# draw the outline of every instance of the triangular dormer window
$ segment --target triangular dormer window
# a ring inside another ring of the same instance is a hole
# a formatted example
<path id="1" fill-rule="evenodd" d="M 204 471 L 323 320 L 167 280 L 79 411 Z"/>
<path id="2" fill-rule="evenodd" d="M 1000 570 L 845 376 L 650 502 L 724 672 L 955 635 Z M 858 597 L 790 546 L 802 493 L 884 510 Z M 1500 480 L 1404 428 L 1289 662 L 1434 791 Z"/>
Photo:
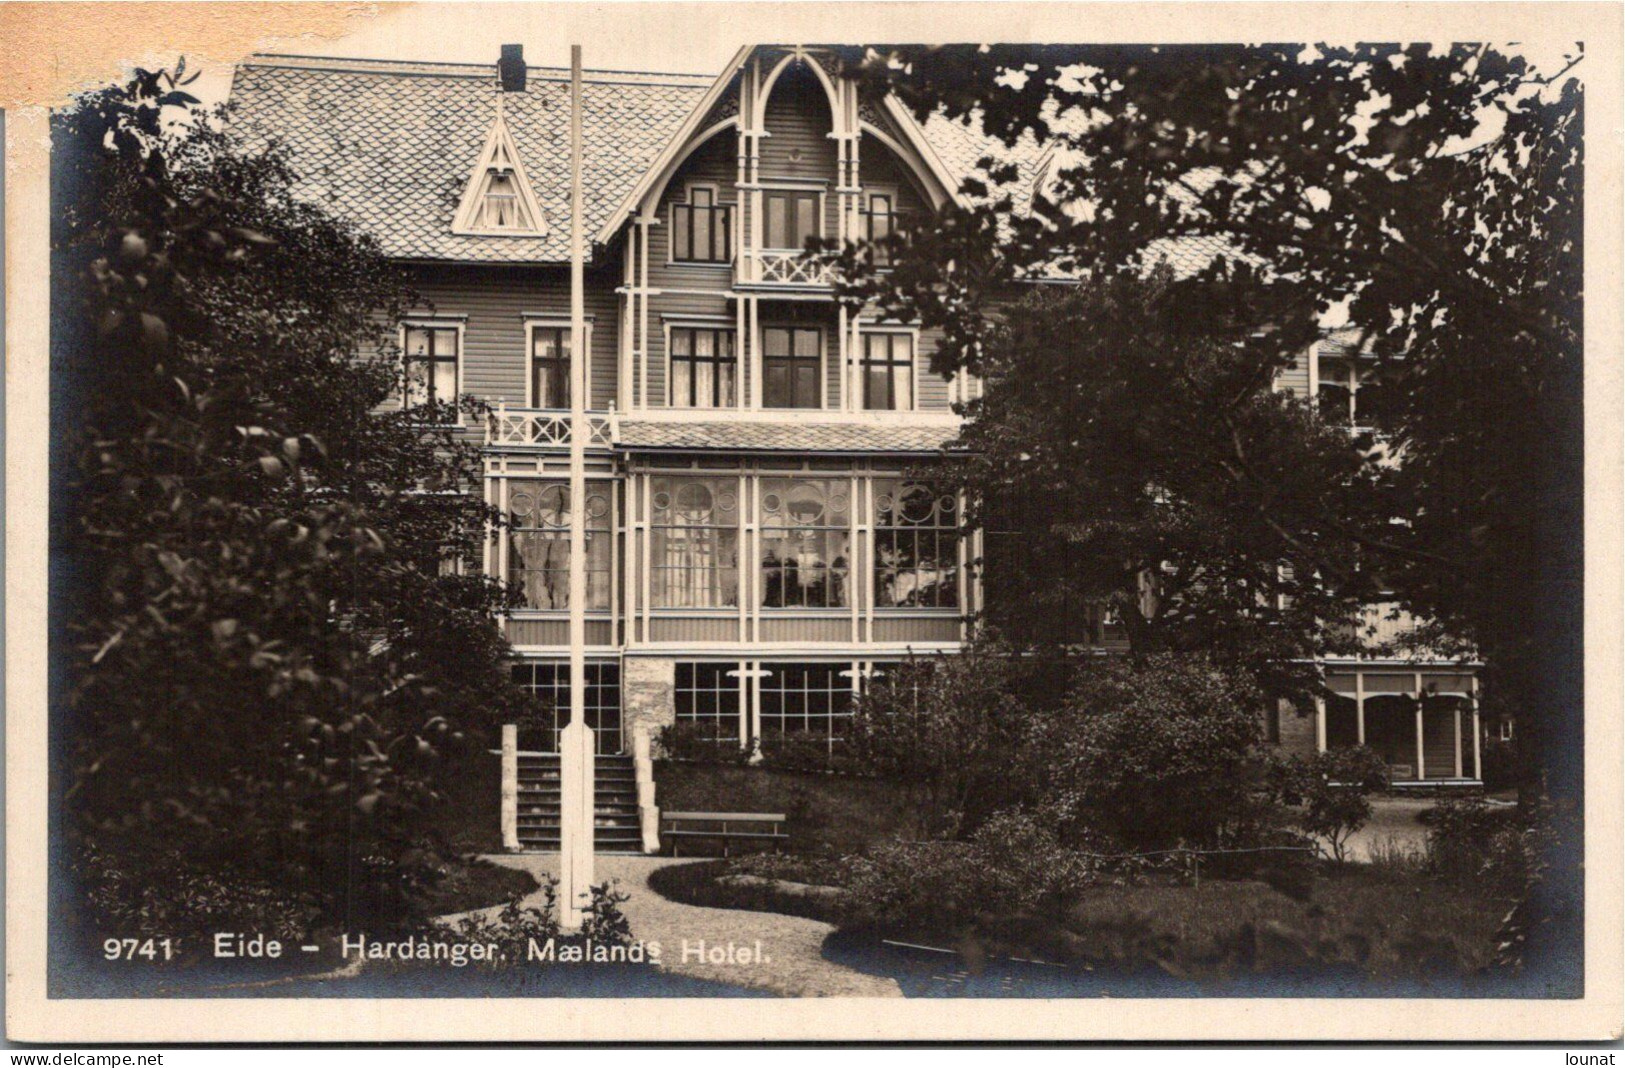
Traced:
<path id="1" fill-rule="evenodd" d="M 546 223 L 530 187 L 511 135 L 500 112 L 488 136 L 479 160 L 470 177 L 453 224 L 453 233 L 473 235 L 508 236 L 543 236 L 546 232 Z"/>

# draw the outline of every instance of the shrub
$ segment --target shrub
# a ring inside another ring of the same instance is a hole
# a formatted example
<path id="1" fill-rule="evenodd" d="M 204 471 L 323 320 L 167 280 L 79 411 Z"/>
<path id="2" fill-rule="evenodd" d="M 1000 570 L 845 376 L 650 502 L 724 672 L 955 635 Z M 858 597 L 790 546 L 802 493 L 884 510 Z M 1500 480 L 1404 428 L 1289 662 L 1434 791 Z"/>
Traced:
<path id="1" fill-rule="evenodd" d="M 1372 810 L 1368 795 L 1389 785 L 1387 765 L 1376 753 L 1364 746 L 1322 751 L 1307 759 L 1297 757 L 1275 761 L 1270 770 L 1271 785 L 1278 800 L 1289 806 L 1303 806 L 1297 820 L 1304 831 L 1329 847 L 1332 858 L 1339 862 L 1346 861 L 1348 839 L 1369 821 Z"/>
<path id="2" fill-rule="evenodd" d="M 992 811 L 1009 798 L 1015 776 L 1009 774 L 1019 748 L 1025 708 L 1015 694 L 1016 682 L 1011 654 L 1000 646 L 973 645 L 958 655 L 906 659 L 868 688 L 857 703 L 848 743 L 855 769 L 902 785 L 913 803 L 917 836 L 955 838 L 968 826 L 968 814 Z"/>
<path id="3" fill-rule="evenodd" d="M 86 894 L 85 926 L 87 931 L 116 932 L 122 937 L 181 938 L 188 935 L 208 935 L 221 930 L 251 930 L 286 941 L 300 940 L 309 932 L 320 910 L 312 901 L 302 899 L 283 888 L 225 871 L 203 869 L 172 851 L 162 855 L 163 879 L 153 879 L 148 866 L 129 867 L 92 847 L 86 847 L 77 866 L 77 882 Z"/>
<path id="4" fill-rule="evenodd" d="M 619 891 L 617 881 L 609 880 L 603 883 L 590 886 L 590 901 L 581 931 L 582 937 L 595 944 L 609 947 L 629 945 L 632 940 L 629 922 L 620 908 L 631 896 Z"/>
<path id="5" fill-rule="evenodd" d="M 839 742 L 832 748 L 826 739 L 809 734 L 801 733 L 761 739 L 760 764 L 772 768 L 796 771 L 850 773 L 856 770 L 857 763 L 843 742 Z"/>
<path id="6" fill-rule="evenodd" d="M 499 958 L 511 962 L 529 960 L 529 943 L 533 940 L 539 945 L 558 937 L 559 927 L 557 900 L 558 879 L 548 876 L 542 884 L 543 907 L 523 906 L 521 895 L 513 895 L 494 920 L 482 913 L 474 913 L 460 919 L 454 928 L 466 943 L 493 943 L 497 945 Z M 492 960 L 489 965 L 496 965 L 499 960 Z"/>
<path id="7" fill-rule="evenodd" d="M 1086 859 L 1062 846 L 1052 831 L 1041 821 L 1023 813 L 1011 812 L 992 817 L 970 842 L 930 841 L 886 844 L 849 861 L 846 876 L 848 893 L 842 907 L 848 926 L 897 930 L 917 929 L 952 930 L 973 922 L 981 913 L 1026 911 L 1075 891 L 1088 881 L 1090 870 Z"/>
<path id="8" fill-rule="evenodd" d="M 1201 655 L 1160 654 L 1147 657 L 1114 659 L 1093 664 L 1081 672 L 1062 710 L 1033 718 L 1026 754 L 1035 776 L 1041 770 L 1048 781 L 1047 800 L 1068 840 L 1077 841 L 1090 832 L 1106 835 L 1128 848 L 1155 849 L 1179 845 L 1211 846 L 1237 841 L 1261 819 L 1252 785 L 1262 696 L 1250 676 L 1222 668 Z"/>
<path id="9" fill-rule="evenodd" d="M 666 726 L 657 737 L 657 755 L 662 759 L 677 760 L 703 764 L 741 764 L 747 761 L 749 754 L 741 749 L 736 738 L 717 738 L 708 727 L 699 723 L 678 721 Z"/>
<path id="10" fill-rule="evenodd" d="M 1492 806 L 1477 799 L 1445 801 L 1429 813 L 1427 844 L 1428 865 L 1433 872 L 1452 881 L 1474 884 L 1494 894 L 1522 895 L 1539 863 L 1545 823 L 1538 815 L 1527 817 L 1521 808 Z"/>

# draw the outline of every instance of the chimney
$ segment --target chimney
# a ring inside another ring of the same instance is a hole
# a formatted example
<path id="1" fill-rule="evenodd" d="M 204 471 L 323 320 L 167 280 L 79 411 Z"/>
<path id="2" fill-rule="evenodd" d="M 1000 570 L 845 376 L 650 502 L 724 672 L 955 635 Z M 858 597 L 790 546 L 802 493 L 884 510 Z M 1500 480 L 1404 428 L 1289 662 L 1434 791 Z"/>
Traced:
<path id="1" fill-rule="evenodd" d="M 521 44 L 502 44 L 497 66 L 502 89 L 506 92 L 524 92 L 526 88 L 526 70 Z"/>

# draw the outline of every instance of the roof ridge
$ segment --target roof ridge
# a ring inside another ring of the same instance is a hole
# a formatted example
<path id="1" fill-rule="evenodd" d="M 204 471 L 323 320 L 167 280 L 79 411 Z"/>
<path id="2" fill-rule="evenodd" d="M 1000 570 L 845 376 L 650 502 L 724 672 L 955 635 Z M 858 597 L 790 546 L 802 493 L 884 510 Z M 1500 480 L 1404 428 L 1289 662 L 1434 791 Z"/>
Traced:
<path id="1" fill-rule="evenodd" d="M 396 74 L 407 73 L 419 68 L 436 68 L 437 73 L 483 77 L 495 77 L 495 64 L 390 58 L 330 56 L 288 53 L 262 52 L 252 54 L 240 62 L 240 66 L 278 67 L 293 66 L 299 69 L 349 70 L 358 73 Z M 664 72 L 602 68 L 583 68 L 583 76 L 604 75 L 610 78 L 591 78 L 587 80 L 601 81 L 626 76 L 680 80 L 686 85 L 698 84 L 709 85 L 717 75 L 670 71 Z M 567 78 L 571 72 L 568 67 L 527 64 L 526 70 Z M 267 61 L 295 61 L 289 64 Z M 363 65 L 361 71 L 354 68 L 355 64 Z"/>

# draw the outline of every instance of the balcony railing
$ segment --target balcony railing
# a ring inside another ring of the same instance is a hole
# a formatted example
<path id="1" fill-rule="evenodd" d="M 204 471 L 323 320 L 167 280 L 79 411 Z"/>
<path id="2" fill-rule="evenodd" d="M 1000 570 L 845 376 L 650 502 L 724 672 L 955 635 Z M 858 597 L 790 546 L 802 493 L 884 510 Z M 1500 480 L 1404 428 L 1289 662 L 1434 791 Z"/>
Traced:
<path id="1" fill-rule="evenodd" d="M 542 409 L 515 409 L 500 405 L 491 412 L 486 425 L 485 445 L 489 446 L 554 448 L 569 446 L 571 441 L 571 413 L 566 410 Z M 615 412 L 603 413 L 589 413 L 586 417 L 589 430 L 586 445 L 590 447 L 610 448 L 614 443 L 618 430 Z"/>
<path id="2" fill-rule="evenodd" d="M 766 285 L 820 287 L 830 286 L 833 282 L 833 268 L 802 251 L 758 251 L 753 255 L 756 266 L 754 278 L 745 280 Z"/>

